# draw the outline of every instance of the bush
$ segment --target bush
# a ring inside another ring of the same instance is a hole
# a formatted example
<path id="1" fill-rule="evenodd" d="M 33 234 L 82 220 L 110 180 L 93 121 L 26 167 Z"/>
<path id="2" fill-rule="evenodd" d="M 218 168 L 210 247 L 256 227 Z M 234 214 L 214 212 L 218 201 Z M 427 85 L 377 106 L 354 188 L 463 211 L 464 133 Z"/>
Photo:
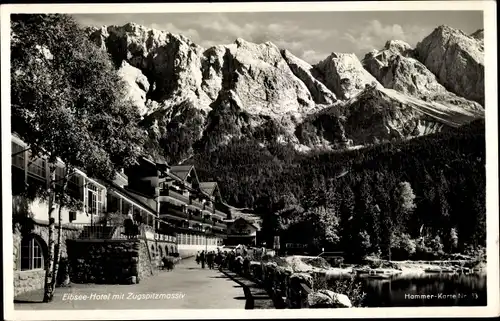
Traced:
<path id="1" fill-rule="evenodd" d="M 304 262 L 314 267 L 318 268 L 327 269 L 331 268 L 331 266 L 328 262 L 328 261 L 321 257 L 317 257 L 317 258 L 303 260 L 306 261 Z"/>
<path id="2" fill-rule="evenodd" d="M 176 253 L 172 253 L 171 256 L 175 258 L 178 258 L 180 256 L 178 252 L 174 252 Z"/>
<path id="3" fill-rule="evenodd" d="M 362 286 L 362 282 L 354 276 L 349 279 L 345 279 L 337 280 L 328 285 L 327 289 L 337 293 L 346 295 L 351 301 L 353 307 L 362 307 L 366 296 L 366 294 L 363 290 Z"/>
<path id="4" fill-rule="evenodd" d="M 175 266 L 178 261 L 179 260 L 175 260 L 177 259 L 171 256 L 167 256 L 162 258 L 163 267 L 166 269 L 171 270 L 173 270 Z"/>
<path id="5" fill-rule="evenodd" d="M 99 218 L 99 224 L 107 225 L 112 226 L 119 226 L 123 225 L 126 218 L 126 215 L 120 213 L 116 213 L 112 212 L 113 213 L 107 213 Z"/>
<path id="6" fill-rule="evenodd" d="M 443 250 L 444 247 L 439 236 L 436 236 L 433 238 L 428 237 L 426 238 L 420 237 L 416 242 L 416 250 L 414 256 L 415 259 L 424 260 L 433 260 L 442 258 L 445 254 Z"/>
<path id="7" fill-rule="evenodd" d="M 401 260 L 409 259 L 411 257 L 415 254 L 417 247 L 416 241 L 410 238 L 409 234 L 403 233 L 394 235 L 391 243 L 391 247 L 392 259 Z"/>
<path id="8" fill-rule="evenodd" d="M 275 263 L 279 266 L 285 267 L 289 267 L 290 265 L 286 260 L 280 257 L 264 255 L 262 259 L 262 262 L 266 263 L 270 262 L 274 262 Z"/>
<path id="9" fill-rule="evenodd" d="M 318 291 L 322 289 L 326 289 L 337 293 L 346 295 L 351 301 L 353 307 L 362 307 L 366 296 L 366 294 L 363 290 L 363 286 L 361 280 L 354 276 L 350 278 L 346 279 L 341 279 L 333 280 L 329 281 L 324 275 L 316 274 L 313 277 L 313 290 Z"/>

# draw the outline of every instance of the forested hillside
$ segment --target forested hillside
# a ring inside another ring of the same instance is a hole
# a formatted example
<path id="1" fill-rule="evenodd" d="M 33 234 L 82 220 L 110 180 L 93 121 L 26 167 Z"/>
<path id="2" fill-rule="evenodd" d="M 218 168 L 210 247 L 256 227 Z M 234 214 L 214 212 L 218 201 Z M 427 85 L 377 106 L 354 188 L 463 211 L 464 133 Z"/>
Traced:
<path id="1" fill-rule="evenodd" d="M 485 134 L 484 121 L 480 120 L 457 129 L 417 138 L 405 142 L 381 144 L 370 148 L 341 152 L 299 154 L 294 151 L 292 146 L 272 145 L 265 147 L 253 139 L 236 140 L 212 152 L 198 154 L 192 161 L 196 164 L 201 180 L 219 180 L 224 199 L 237 206 L 252 207 L 264 218 L 264 232 L 270 239 L 278 229 L 285 239 L 336 249 L 348 248 L 363 254 L 372 253 L 404 258 L 414 256 L 424 257 L 465 250 L 485 244 Z M 307 229 L 316 233 L 305 233 Z"/>
<path id="2" fill-rule="evenodd" d="M 286 241 L 313 244 L 316 248 L 347 249 L 356 258 L 369 254 L 393 258 L 440 257 L 445 253 L 462 252 L 485 244 L 485 156 L 484 113 L 484 40 L 447 26 L 439 26 L 414 48 L 402 41 L 392 39 L 380 50 L 371 50 L 361 62 L 354 54 L 334 52 L 313 66 L 270 42 L 257 44 L 238 38 L 233 43 L 204 48 L 184 36 L 131 23 L 120 26 L 106 26 L 86 29 L 90 39 L 100 48 L 107 51 L 129 86 L 129 93 L 143 118 L 140 126 L 147 134 L 146 151 L 156 159 L 164 159 L 170 164 L 195 163 L 201 181 L 218 181 L 225 200 L 230 205 L 253 208 L 264 220 L 262 233 L 269 243 L 277 233 Z"/>

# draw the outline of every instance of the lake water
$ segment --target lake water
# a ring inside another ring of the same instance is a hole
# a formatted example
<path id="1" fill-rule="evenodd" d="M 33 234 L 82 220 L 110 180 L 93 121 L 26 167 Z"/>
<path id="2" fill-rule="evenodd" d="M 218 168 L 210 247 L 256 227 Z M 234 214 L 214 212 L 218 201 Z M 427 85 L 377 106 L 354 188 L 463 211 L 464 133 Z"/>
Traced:
<path id="1" fill-rule="evenodd" d="M 363 306 L 372 307 L 408 307 L 431 306 L 487 306 L 486 291 L 486 275 L 441 274 L 426 274 L 421 276 L 396 276 L 391 279 L 383 280 L 359 278 L 363 285 L 363 290 L 366 294 Z M 339 277 L 335 277 L 330 279 L 332 281 Z"/>

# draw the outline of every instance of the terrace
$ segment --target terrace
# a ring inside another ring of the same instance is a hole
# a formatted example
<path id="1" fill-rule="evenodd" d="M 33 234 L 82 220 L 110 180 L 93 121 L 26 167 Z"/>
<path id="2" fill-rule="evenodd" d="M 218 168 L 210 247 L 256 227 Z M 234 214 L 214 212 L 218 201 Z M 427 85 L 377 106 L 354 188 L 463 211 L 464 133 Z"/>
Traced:
<path id="1" fill-rule="evenodd" d="M 131 232 L 129 228 L 125 224 L 115 223 L 98 223 L 94 224 L 84 223 L 72 223 L 71 226 L 83 230 L 78 239 L 94 240 L 99 239 L 112 239 L 116 240 L 121 239 L 142 239 L 163 241 L 175 243 L 176 241 L 176 235 L 170 231 L 172 231 L 171 224 L 162 220 L 156 220 L 157 228 L 144 224 L 139 224 L 135 225 L 137 228 L 135 232 Z"/>

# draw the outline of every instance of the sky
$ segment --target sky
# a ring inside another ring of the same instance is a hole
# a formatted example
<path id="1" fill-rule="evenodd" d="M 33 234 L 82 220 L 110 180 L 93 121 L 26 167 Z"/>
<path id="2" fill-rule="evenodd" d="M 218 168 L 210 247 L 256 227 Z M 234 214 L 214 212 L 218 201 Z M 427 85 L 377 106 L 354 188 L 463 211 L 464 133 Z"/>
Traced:
<path id="1" fill-rule="evenodd" d="M 121 25 L 132 22 L 152 28 L 184 35 L 199 45 L 206 48 L 218 44 L 231 44 L 238 38 L 257 43 L 271 41 L 280 48 L 287 49 L 297 56 L 312 64 L 324 59 L 333 52 L 354 53 L 361 59 L 372 49 L 381 49 L 387 40 L 403 40 L 414 46 L 437 27 L 444 24 L 463 31 L 470 34 L 483 27 L 483 11 L 395 11 L 341 12 L 285 12 L 189 13 L 89 14 L 72 14 L 78 22 L 86 26 Z"/>

